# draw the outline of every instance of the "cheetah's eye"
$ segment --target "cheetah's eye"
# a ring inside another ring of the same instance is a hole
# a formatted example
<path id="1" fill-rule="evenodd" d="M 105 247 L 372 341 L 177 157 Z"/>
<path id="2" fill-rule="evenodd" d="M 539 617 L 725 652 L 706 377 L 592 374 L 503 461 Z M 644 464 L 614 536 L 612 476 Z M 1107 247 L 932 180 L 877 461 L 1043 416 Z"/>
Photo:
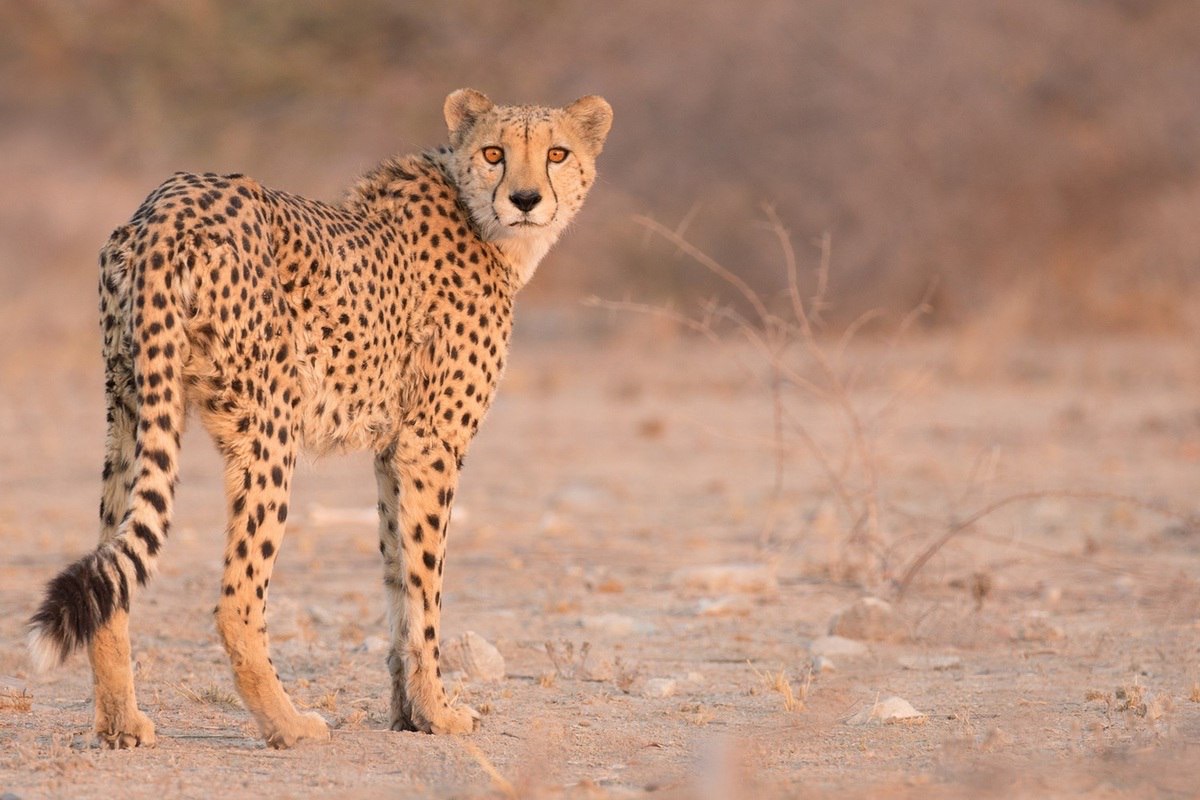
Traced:
<path id="1" fill-rule="evenodd" d="M 553 163 L 560 163 L 564 161 L 569 153 L 569 151 L 561 147 L 553 147 L 548 152 L 548 160 Z"/>
<path id="2" fill-rule="evenodd" d="M 483 147 L 482 153 L 485 160 L 490 164 L 497 164 L 504 160 L 504 152 L 502 148 L 494 146 Z"/>

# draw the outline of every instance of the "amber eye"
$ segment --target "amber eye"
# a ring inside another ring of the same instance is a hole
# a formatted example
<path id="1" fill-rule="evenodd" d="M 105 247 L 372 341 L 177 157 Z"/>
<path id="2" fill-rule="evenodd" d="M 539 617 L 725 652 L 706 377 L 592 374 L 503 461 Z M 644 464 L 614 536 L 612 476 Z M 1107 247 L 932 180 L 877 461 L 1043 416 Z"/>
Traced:
<path id="1" fill-rule="evenodd" d="M 482 153 L 485 160 L 490 164 L 497 164 L 504 160 L 504 152 L 502 148 L 494 146 L 483 147 Z"/>
<path id="2" fill-rule="evenodd" d="M 565 148 L 555 147 L 548 150 L 548 160 L 552 163 L 560 163 L 565 160 L 569 152 Z"/>

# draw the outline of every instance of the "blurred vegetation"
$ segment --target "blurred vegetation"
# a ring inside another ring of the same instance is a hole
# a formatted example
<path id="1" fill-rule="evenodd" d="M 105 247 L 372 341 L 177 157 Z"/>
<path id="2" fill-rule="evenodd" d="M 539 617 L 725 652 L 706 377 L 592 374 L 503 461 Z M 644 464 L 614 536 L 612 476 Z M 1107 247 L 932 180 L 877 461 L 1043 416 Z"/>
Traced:
<path id="1" fill-rule="evenodd" d="M 800 256 L 815 265 L 822 234 L 833 236 L 832 322 L 877 307 L 903 314 L 935 283 L 932 321 L 955 324 L 998 313 L 1029 330 L 1179 328 L 1195 318 L 1200 265 L 1200 102 L 1200 5 L 1190 0 L 862 0 L 760 0 L 756 3 L 547 0 L 540 2 L 245 2 L 241 0 L 8 0 L 0 9 L 0 289 L 29 305 L 45 304 L 46 286 L 92 288 L 94 250 L 164 175 L 176 169 L 242 171 L 281 188 L 331 199 L 376 160 L 443 141 L 441 101 L 449 90 L 469 84 L 504 102 L 562 103 L 589 92 L 605 94 L 617 110 L 614 130 L 601 164 L 602 180 L 577 226 L 532 283 L 529 299 L 558 303 L 592 293 L 650 301 L 688 301 L 720 290 L 704 274 L 630 220 L 645 213 L 671 228 L 687 219 L 687 237 L 769 297 L 783 293 L 784 277 L 773 237 L 761 224 L 761 203 L 771 203 L 790 228 Z M 74 312 L 89 327 L 84 305 Z"/>

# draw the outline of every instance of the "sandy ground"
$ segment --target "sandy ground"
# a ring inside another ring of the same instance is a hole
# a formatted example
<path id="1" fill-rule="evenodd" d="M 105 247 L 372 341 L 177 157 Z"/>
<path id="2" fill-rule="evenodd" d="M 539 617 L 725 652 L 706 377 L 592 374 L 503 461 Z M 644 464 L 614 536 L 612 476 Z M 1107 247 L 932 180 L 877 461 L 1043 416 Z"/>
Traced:
<path id="1" fill-rule="evenodd" d="M 132 621 L 141 704 L 158 725 L 158 747 L 113 753 L 91 747 L 90 670 L 81 656 L 46 677 L 30 674 L 22 646 L 23 626 L 47 579 L 94 544 L 102 437 L 101 377 L 92 339 L 57 341 L 30 359 L 5 349 L 0 414 L 0 533 L 7 547 L 0 572 L 0 790 L 22 797 L 443 797 L 1104 796 L 1195 796 L 1200 738 L 1200 527 L 1120 500 L 1047 497 L 1007 505 L 943 546 L 897 601 L 896 582 L 912 559 L 956 521 L 1015 491 L 1081 489 L 1129 495 L 1192 512 L 1200 479 L 1200 351 L 1187 342 L 1165 340 L 1001 347 L 986 336 L 933 339 L 897 349 L 865 345 L 849 350 L 845 367 L 858 376 L 852 398 L 867 416 L 879 481 L 878 580 L 862 583 L 847 549 L 849 521 L 816 459 L 791 436 L 781 488 L 776 493 L 772 400 L 743 370 L 737 349 L 722 350 L 642 324 L 618 336 L 563 336 L 559 321 L 523 319 L 505 384 L 468 461 L 450 541 L 444 609 L 447 639 L 473 630 L 500 649 L 507 677 L 492 683 L 449 677 L 460 698 L 484 712 L 482 730 L 466 738 L 388 732 L 383 609 L 370 460 L 357 454 L 303 466 L 294 485 L 294 514 L 269 598 L 275 662 L 296 702 L 319 710 L 334 728 L 331 744 L 277 752 L 264 747 L 238 700 L 210 618 L 221 564 L 220 462 L 198 426 L 186 436 L 176 525 L 157 579 L 137 600 Z M 826 634 L 832 615 L 870 594 L 895 602 L 896 621 L 867 635 L 865 655 L 828 657 L 830 669 L 811 674 L 810 641 Z M 844 416 L 832 405 L 789 391 L 782 401 L 840 464 Z M 924 715 L 912 723 L 851 725 L 855 714 L 894 694 Z M 705 582 L 691 569 L 747 565 Z"/>

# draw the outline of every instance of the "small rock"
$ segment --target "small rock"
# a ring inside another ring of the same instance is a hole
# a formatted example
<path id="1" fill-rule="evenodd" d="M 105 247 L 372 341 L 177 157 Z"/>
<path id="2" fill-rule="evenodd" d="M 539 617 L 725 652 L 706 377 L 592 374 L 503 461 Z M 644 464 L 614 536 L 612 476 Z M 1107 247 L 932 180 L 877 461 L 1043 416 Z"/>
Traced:
<path id="1" fill-rule="evenodd" d="M 954 655 L 913 655 L 900 657 L 899 662 L 905 669 L 921 671 L 939 671 L 961 667 L 961 658 Z"/>
<path id="2" fill-rule="evenodd" d="M 738 592 L 750 594 L 770 593 L 776 591 L 778 584 L 773 570 L 765 565 L 748 563 L 685 568 L 674 571 L 671 581 L 674 588 L 712 593 L 727 592 Z"/>
<path id="3" fill-rule="evenodd" d="M 505 663 L 503 657 L 495 647 L 474 631 L 468 631 L 461 636 L 444 643 L 441 649 L 442 660 L 446 669 L 462 672 L 468 679 L 487 682 L 501 681 L 505 675 Z"/>
<path id="4" fill-rule="evenodd" d="M 823 636 L 812 640 L 809 644 L 808 648 L 810 656 L 819 657 L 837 656 L 842 657 L 855 657 L 867 655 L 869 651 L 866 644 L 839 636 Z"/>
<path id="5" fill-rule="evenodd" d="M 384 652 L 390 649 L 390 642 L 383 637 L 374 635 L 366 637 L 360 645 L 355 650 L 372 654 Z"/>
<path id="6" fill-rule="evenodd" d="M 893 642 L 903 641 L 908 638 L 908 632 L 891 605 L 885 601 L 874 597 L 864 597 L 833 617 L 829 626 L 829 633 L 853 639 L 870 641 Z"/>
<path id="7" fill-rule="evenodd" d="M 927 715 L 920 713 L 907 701 L 899 697 L 893 696 L 877 702 L 871 708 L 865 708 L 847 719 L 847 724 L 858 726 L 872 724 L 921 724 L 926 721 Z"/>
<path id="8" fill-rule="evenodd" d="M 736 595 L 728 595 L 723 597 L 702 599 L 698 602 L 696 613 L 700 616 L 747 616 L 752 610 L 752 605 L 748 597 Z"/>
<path id="9" fill-rule="evenodd" d="M 323 606 L 313 605 L 309 605 L 306 609 L 307 614 L 314 623 L 321 625 L 333 625 L 339 622 L 338 616 Z"/>
<path id="10" fill-rule="evenodd" d="M 614 636 L 626 636 L 634 634 L 642 634 L 654 632 L 655 628 L 653 624 L 635 619 L 631 617 L 614 613 L 605 613 L 605 614 L 585 616 L 580 619 L 580 626 L 587 630 Z"/>
<path id="11" fill-rule="evenodd" d="M 666 698 L 674 695 L 676 690 L 676 680 L 667 678 L 652 678 L 645 681 L 640 689 L 640 693 L 643 697 L 652 698 Z"/>
<path id="12" fill-rule="evenodd" d="M 818 655 L 813 657 L 811 661 L 812 671 L 817 674 L 836 671 L 836 665 L 828 656 Z"/>
<path id="13" fill-rule="evenodd" d="M 1065 634 L 1062 628 L 1050 622 L 1045 612 L 1036 611 L 1028 614 L 1016 631 L 1016 638 L 1022 641 L 1033 642 L 1049 642 L 1064 638 Z"/>
<path id="14" fill-rule="evenodd" d="M 1056 605 L 1060 603 L 1063 596 L 1063 592 L 1062 588 L 1056 585 L 1046 584 L 1040 587 L 1039 593 L 1042 600 L 1048 605 Z"/>

